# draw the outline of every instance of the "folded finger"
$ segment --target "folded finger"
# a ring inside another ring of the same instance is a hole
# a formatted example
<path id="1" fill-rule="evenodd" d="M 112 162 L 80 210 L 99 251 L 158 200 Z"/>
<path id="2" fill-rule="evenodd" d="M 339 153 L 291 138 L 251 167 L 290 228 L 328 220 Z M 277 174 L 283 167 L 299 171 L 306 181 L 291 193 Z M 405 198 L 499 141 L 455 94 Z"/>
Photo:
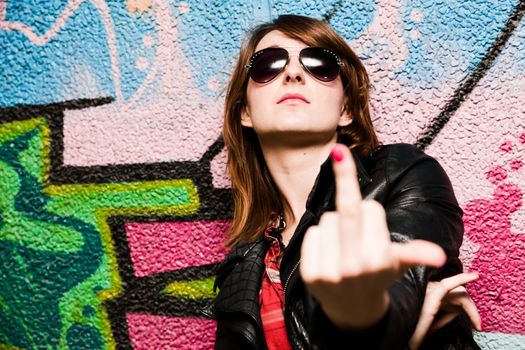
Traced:
<path id="1" fill-rule="evenodd" d="M 443 327 L 453 320 L 459 315 L 459 310 L 458 312 L 454 312 L 440 313 L 438 317 L 435 320 L 430 328 L 430 331 L 434 331 L 439 329 Z"/>
<path id="2" fill-rule="evenodd" d="M 409 348 L 412 350 L 418 349 L 426 335 L 431 326 L 432 320 L 434 319 L 420 317 L 420 320 L 419 320 L 415 330 L 411 337 L 409 341 Z"/>
<path id="3" fill-rule="evenodd" d="M 312 282 L 318 278 L 319 272 L 320 248 L 319 246 L 321 241 L 320 232 L 317 226 L 311 226 L 306 232 L 302 243 L 301 250 L 301 260 L 299 268 L 301 276 L 306 283 Z"/>
<path id="4" fill-rule="evenodd" d="M 462 285 L 466 284 L 475 280 L 479 277 L 479 274 L 475 273 L 461 273 L 456 275 L 455 275 L 441 280 L 441 284 L 448 290 L 446 291 L 450 291 Z"/>
<path id="5" fill-rule="evenodd" d="M 476 306 L 475 305 L 473 301 L 469 298 L 469 301 L 465 302 L 467 303 L 463 305 L 463 308 L 469 319 L 472 325 L 477 331 L 481 331 L 482 329 L 481 322 L 481 318 Z"/>
<path id="6" fill-rule="evenodd" d="M 457 309 L 462 310 L 466 313 L 472 325 L 476 330 L 481 331 L 481 319 L 479 313 L 475 304 L 464 287 L 462 286 L 458 286 L 451 291 L 446 297 L 445 303 L 448 303 L 456 306 Z"/>
<path id="7" fill-rule="evenodd" d="M 392 243 L 392 251 L 394 258 L 398 261 L 401 268 L 405 268 L 409 267 L 423 265 L 421 266 L 440 267 L 446 262 L 446 257 L 445 253 L 441 247 L 434 243 L 423 240 L 415 240 L 405 243 Z"/>

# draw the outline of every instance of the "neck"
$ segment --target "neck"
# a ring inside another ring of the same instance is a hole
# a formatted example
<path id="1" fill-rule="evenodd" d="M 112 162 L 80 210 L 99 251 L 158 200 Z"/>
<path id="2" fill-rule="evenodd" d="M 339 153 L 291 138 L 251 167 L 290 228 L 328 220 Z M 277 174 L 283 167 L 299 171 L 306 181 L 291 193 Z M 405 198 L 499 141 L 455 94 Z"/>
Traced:
<path id="1" fill-rule="evenodd" d="M 312 189 L 321 165 L 325 162 L 336 142 L 335 134 L 333 138 L 323 143 L 318 143 L 310 145 L 298 147 L 291 147 L 280 145 L 261 142 L 261 148 L 269 171 L 273 179 L 289 206 L 285 208 L 284 216 L 287 223 L 287 228 L 294 228 L 297 224 L 298 219 L 302 216 L 305 210 L 307 198 Z"/>

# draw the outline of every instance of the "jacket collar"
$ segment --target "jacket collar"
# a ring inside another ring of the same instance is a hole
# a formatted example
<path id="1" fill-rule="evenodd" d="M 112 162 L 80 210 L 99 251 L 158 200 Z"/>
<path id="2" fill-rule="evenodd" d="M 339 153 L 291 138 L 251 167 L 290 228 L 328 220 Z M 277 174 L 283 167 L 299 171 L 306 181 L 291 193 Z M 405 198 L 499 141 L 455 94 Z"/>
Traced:
<path id="1" fill-rule="evenodd" d="M 252 316 L 256 321 L 260 322 L 258 295 L 262 281 L 261 277 L 264 267 L 264 258 L 268 245 L 263 236 L 254 242 L 233 248 L 219 268 L 218 277 L 215 282 L 214 290 L 218 285 L 221 289 L 214 302 L 214 312 L 242 312 Z M 306 204 L 306 209 L 317 217 L 326 210 L 333 210 L 335 190 L 335 184 L 331 160 L 330 156 L 322 165 Z M 356 153 L 352 150 L 352 155 L 355 161 L 360 189 L 372 181 L 371 178 Z M 297 243 L 298 238 L 294 236 L 290 242 L 290 246 Z"/>

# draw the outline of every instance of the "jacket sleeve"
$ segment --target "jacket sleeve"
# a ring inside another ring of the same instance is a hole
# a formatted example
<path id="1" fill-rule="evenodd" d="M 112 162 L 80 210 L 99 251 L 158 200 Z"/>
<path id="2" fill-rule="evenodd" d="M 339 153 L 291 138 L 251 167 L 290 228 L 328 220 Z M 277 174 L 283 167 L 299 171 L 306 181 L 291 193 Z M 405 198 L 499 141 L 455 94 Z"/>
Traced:
<path id="1" fill-rule="evenodd" d="M 318 344 L 317 348 L 327 348 L 336 341 L 355 345 L 359 348 L 376 349 L 405 349 L 416 325 L 423 302 L 427 283 L 430 279 L 440 279 L 460 272 L 462 268 L 458 257 L 463 235 L 462 211 L 455 198 L 449 178 L 437 161 L 407 144 L 409 157 L 393 154 L 385 159 L 386 194 L 384 198 L 379 198 L 385 209 L 392 241 L 403 242 L 414 239 L 423 239 L 437 243 L 446 251 L 447 261 L 443 267 L 438 270 L 420 266 L 412 268 L 400 279 L 391 284 L 388 290 L 390 297 L 389 309 L 383 318 L 374 326 L 364 331 L 348 332 L 337 329 L 323 313 L 320 307 L 314 308 L 314 318 L 313 333 L 319 335 L 312 341 Z"/>
<path id="2" fill-rule="evenodd" d="M 459 258 L 459 249 L 461 245 L 464 230 L 462 218 L 462 211 L 457 202 L 450 181 L 442 167 L 433 159 L 421 153 L 417 160 L 396 178 L 392 179 L 387 178 L 391 183 L 392 189 L 385 205 L 388 226 L 391 233 L 392 241 L 403 242 L 414 239 L 424 239 L 440 245 L 446 253 L 447 261 L 443 267 L 438 270 L 420 266 L 412 268 L 404 275 L 402 279 L 394 282 L 389 289 L 391 300 L 389 318 L 386 330 L 385 339 L 391 339 L 395 348 L 400 348 L 407 343 L 415 328 L 424 299 L 427 284 L 429 280 L 441 279 L 463 271 Z"/>

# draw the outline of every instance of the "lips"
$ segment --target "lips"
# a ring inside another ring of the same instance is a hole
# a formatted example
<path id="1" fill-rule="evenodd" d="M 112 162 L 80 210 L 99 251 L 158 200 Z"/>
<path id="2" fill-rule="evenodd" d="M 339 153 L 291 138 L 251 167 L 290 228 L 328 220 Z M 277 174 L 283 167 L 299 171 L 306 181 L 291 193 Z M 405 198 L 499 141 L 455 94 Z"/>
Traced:
<path id="1" fill-rule="evenodd" d="M 277 104 L 279 104 L 286 101 L 293 101 L 293 100 L 297 101 L 301 101 L 306 103 L 310 103 L 303 95 L 299 94 L 294 94 L 288 93 L 284 95 L 278 100 Z"/>

